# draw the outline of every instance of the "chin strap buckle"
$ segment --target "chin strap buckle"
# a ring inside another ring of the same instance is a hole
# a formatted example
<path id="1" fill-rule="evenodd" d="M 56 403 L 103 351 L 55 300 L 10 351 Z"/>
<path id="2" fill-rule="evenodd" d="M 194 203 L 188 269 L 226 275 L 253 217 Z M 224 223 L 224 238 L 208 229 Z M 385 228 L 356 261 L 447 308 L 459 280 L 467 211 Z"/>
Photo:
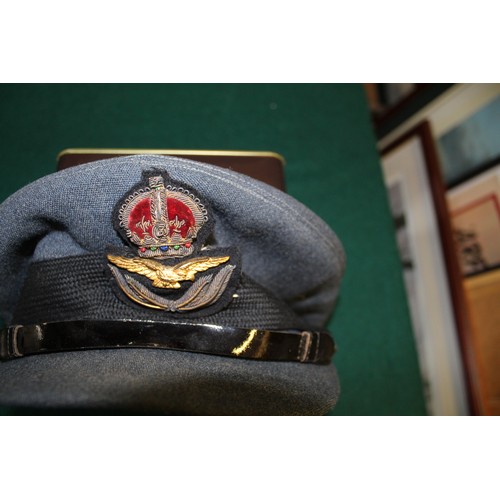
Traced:
<path id="1" fill-rule="evenodd" d="M 6 328 L 2 330 L 0 336 L 1 340 L 0 345 L 0 359 L 4 360 L 18 357 L 22 357 L 23 355 L 19 350 L 17 344 L 17 340 L 19 331 L 22 327 L 22 325 L 14 325 Z"/>
<path id="2" fill-rule="evenodd" d="M 12 359 L 22 357 L 25 355 L 26 348 L 31 351 L 34 348 L 43 340 L 43 329 L 38 325 L 30 325 L 26 326 L 22 325 L 13 325 L 0 331 L 0 360 Z M 26 345 L 27 342 L 29 346 Z"/>

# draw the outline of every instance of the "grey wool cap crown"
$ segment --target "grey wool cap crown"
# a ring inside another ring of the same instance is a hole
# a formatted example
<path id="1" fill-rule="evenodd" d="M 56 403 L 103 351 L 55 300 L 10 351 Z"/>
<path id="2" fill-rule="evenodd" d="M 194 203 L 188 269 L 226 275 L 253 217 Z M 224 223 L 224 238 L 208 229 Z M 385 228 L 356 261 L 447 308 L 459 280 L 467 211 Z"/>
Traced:
<path id="1" fill-rule="evenodd" d="M 65 170 L 42 178 L 16 192 L 0 205 L 0 214 L 5 230 L 0 233 L 0 313 L 6 324 L 18 323 L 82 320 L 161 320 L 163 311 L 143 310 L 136 304 L 129 306 L 117 298 L 106 282 L 90 276 L 88 267 L 104 265 L 104 256 L 110 247 L 125 247 L 113 221 L 115 206 L 149 171 L 164 172 L 168 178 L 193 188 L 210 207 L 214 224 L 210 248 L 236 248 L 241 258 L 241 278 L 233 300 L 220 311 L 203 313 L 195 320 L 200 323 L 249 328 L 294 328 L 323 329 L 332 314 L 345 266 L 345 257 L 341 243 L 329 226 L 309 209 L 286 193 L 243 175 L 211 165 L 172 157 L 141 155 L 103 160 Z M 215 355 L 171 350 L 129 348 L 92 350 L 33 355 L 0 363 L 0 404 L 37 407 L 123 409 L 179 414 L 324 414 L 335 404 L 339 393 L 339 384 L 334 365 L 229 358 Z M 70 277 L 61 276 L 60 270 L 77 258 L 80 266 Z"/>

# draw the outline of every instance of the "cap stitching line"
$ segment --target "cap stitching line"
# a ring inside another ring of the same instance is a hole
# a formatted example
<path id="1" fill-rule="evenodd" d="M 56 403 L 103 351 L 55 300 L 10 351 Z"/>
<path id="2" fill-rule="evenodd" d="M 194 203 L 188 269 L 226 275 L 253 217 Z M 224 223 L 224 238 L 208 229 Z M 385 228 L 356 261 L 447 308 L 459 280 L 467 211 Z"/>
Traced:
<path id="1" fill-rule="evenodd" d="M 306 225 L 329 247 L 337 253 L 343 256 L 343 247 L 336 242 L 331 242 L 310 222 L 306 219 L 295 209 L 289 206 L 285 206 L 274 194 L 268 193 L 259 186 L 252 186 L 251 190 L 240 185 L 243 183 L 250 186 L 250 182 L 243 178 L 239 178 L 236 174 L 228 170 L 224 170 L 216 174 L 212 172 L 207 172 L 207 174 L 245 192 L 251 196 L 266 202 L 266 198 L 270 198 L 276 202 L 270 204 L 284 213 L 287 210 L 296 215 L 298 219 Z M 111 158 L 112 159 L 99 160 L 100 165 L 86 166 L 86 170 L 90 172 L 101 168 L 101 163 L 111 160 L 117 161 L 126 158 L 134 158 L 139 160 L 139 168 L 143 163 L 144 155 L 133 155 L 135 156 Z M 169 157 L 160 157 L 168 161 L 172 159 L 177 163 L 182 163 L 189 171 L 194 171 L 197 169 L 192 165 L 193 161 L 181 158 Z M 148 167 L 161 167 L 165 168 L 167 166 L 162 162 L 154 161 L 148 163 Z M 201 166 L 213 172 L 216 168 L 209 164 L 198 162 Z M 59 172 L 57 174 L 69 175 L 72 169 L 67 169 Z M 150 155 L 156 159 L 160 158 L 159 156 Z M 255 189 L 259 191 L 259 196 L 255 193 Z M 345 257 L 340 260 L 345 264 Z M 228 178 L 221 177 L 219 173 Z M 236 179 L 239 183 L 235 183 Z"/>
<path id="2" fill-rule="evenodd" d="M 244 178 L 240 178 L 235 174 L 228 170 L 223 170 L 216 173 L 208 172 L 207 174 L 247 193 L 251 196 L 266 201 L 266 198 L 271 198 L 276 202 L 272 205 L 284 213 L 285 209 L 293 212 L 301 222 L 310 227 L 312 231 L 332 249 L 337 253 L 343 256 L 343 247 L 336 242 L 331 242 L 313 225 L 306 219 L 294 208 L 287 206 L 274 195 L 267 192 L 259 186 L 252 185 L 252 190 L 246 189 L 240 185 L 243 184 L 250 185 L 251 183 Z M 194 171 L 197 169 L 191 165 L 197 163 L 209 170 L 213 171 L 217 169 L 209 164 L 201 162 L 195 162 L 187 159 L 174 157 L 161 157 L 157 155 L 136 155 L 132 158 L 139 160 L 139 166 L 143 165 L 145 157 L 149 158 L 153 157 L 156 160 L 162 159 L 162 162 L 154 161 L 148 163 L 148 167 L 166 167 L 164 160 L 168 161 L 173 160 L 177 163 L 182 163 L 189 171 Z M 92 170 L 100 168 L 100 166 L 96 165 L 88 169 Z M 256 195 L 255 190 L 259 190 L 260 198 Z M 345 265 L 345 260 L 342 256 L 343 265 Z M 229 178 L 225 180 L 221 175 Z M 233 180 L 238 181 L 236 185 Z M 339 239 L 335 234 L 335 239 Z M 109 160 L 100 160 L 102 161 L 110 161 Z"/>
<path id="3" fill-rule="evenodd" d="M 264 196 L 273 198 L 272 199 L 276 202 L 275 207 L 282 211 L 285 211 L 285 205 L 276 196 L 271 193 L 268 193 L 259 186 L 254 186 L 252 190 L 244 188 L 239 184 L 244 183 L 250 186 L 250 182 L 245 179 L 239 179 L 236 175 L 229 171 L 223 171 L 218 173 L 211 173 L 212 177 L 218 178 L 246 192 L 252 196 L 256 197 L 255 189 L 259 190 L 260 198 L 265 200 Z M 302 217 L 300 213 L 293 208 L 287 207 L 316 232 L 320 235 L 320 236 L 327 244 L 332 245 L 325 236 L 306 219 Z M 184 164 L 184 162 L 188 164 L 187 166 L 189 170 L 195 169 L 190 165 L 188 160 L 180 159 Z M 202 164 L 211 170 L 215 170 L 210 164 Z M 220 175 L 228 177 L 228 179 L 222 179 Z M 238 184 L 234 184 L 233 180 L 238 180 Z M 281 206 L 277 205 L 281 203 Z"/>
<path id="4" fill-rule="evenodd" d="M 232 171 L 225 171 L 219 172 L 229 179 L 225 179 L 218 174 L 209 171 L 209 175 L 235 187 L 243 191 L 256 198 L 266 201 L 263 195 L 270 197 L 276 202 L 271 204 L 281 211 L 285 213 L 285 206 L 274 194 L 268 193 L 259 186 L 252 186 L 252 190 L 242 187 L 241 183 L 248 185 L 251 183 L 245 179 L 239 179 Z M 308 226 L 330 247 L 335 250 L 340 250 L 339 246 L 335 243 L 331 242 L 315 227 L 295 209 L 287 206 L 286 208 L 291 211 L 303 222 Z M 192 165 L 192 161 L 187 159 L 170 157 L 164 157 L 168 161 L 172 158 L 175 162 L 184 164 L 188 170 L 192 171 L 197 170 Z M 144 164 L 144 155 L 137 155 L 132 157 L 139 160 L 139 168 Z M 163 162 L 149 162 L 147 166 L 166 167 Z M 213 171 L 216 169 L 209 164 L 198 162 L 209 170 Z M 88 172 L 101 168 L 99 164 L 87 168 Z M 259 191 L 260 197 L 255 193 L 255 189 Z M 238 185 L 231 181 L 238 180 Z M 160 157 L 152 155 L 156 160 Z M 123 157 L 119 157 L 114 160 L 123 159 Z M 67 173 L 70 169 L 61 171 Z M 100 162 L 109 161 L 109 160 L 100 160 Z"/>
<path id="5" fill-rule="evenodd" d="M 250 182 L 243 178 L 237 185 L 232 180 L 236 180 L 240 181 L 235 175 L 230 172 L 226 172 L 222 173 L 230 179 L 225 179 L 217 174 L 210 172 L 207 174 L 235 187 L 243 191 L 256 198 L 266 201 L 265 199 L 270 197 L 276 202 L 271 204 L 281 211 L 285 213 L 285 206 L 276 196 L 271 193 L 268 193 L 258 185 L 254 187 L 260 191 L 259 196 L 255 193 L 253 189 L 251 190 L 240 185 L 242 181 L 249 186 Z M 330 241 L 315 227 L 294 208 L 287 206 L 286 209 L 293 212 L 297 217 L 301 221 L 307 225 L 330 247 L 335 250 L 339 249 L 338 245 Z M 191 167 L 189 160 L 177 159 L 186 164 L 187 169 L 192 171 L 196 169 L 192 165 Z M 201 164 L 211 170 L 215 170 L 214 168 L 207 164 Z M 157 163 L 151 166 L 166 166 L 159 163 Z M 278 203 L 282 203 L 281 207 Z M 266 197 L 264 199 L 264 193 Z"/>

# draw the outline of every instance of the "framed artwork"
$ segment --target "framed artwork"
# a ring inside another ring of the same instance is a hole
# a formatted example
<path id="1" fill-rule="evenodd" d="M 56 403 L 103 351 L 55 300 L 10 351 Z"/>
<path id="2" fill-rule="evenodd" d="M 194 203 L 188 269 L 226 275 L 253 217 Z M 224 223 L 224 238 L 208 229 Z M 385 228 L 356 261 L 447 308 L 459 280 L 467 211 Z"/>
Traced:
<path id="1" fill-rule="evenodd" d="M 401 102 L 404 98 L 408 97 L 411 93 L 416 91 L 419 87 L 417 83 L 379 83 L 378 87 L 381 98 L 381 100 L 386 107 L 392 107 L 396 105 Z"/>
<path id="2" fill-rule="evenodd" d="M 468 414 L 469 410 L 469 395 L 473 392 L 468 377 L 469 370 L 463 370 L 464 356 L 469 338 L 467 317 L 463 314 L 465 301 L 462 285 L 462 277 L 455 249 L 452 229 L 448 214 L 444 187 L 441 178 L 437 154 L 428 122 L 423 122 L 382 150 L 382 165 L 391 210 L 393 217 L 414 334 L 425 391 L 428 413 L 434 415 Z"/>
<path id="3" fill-rule="evenodd" d="M 430 234 L 434 234 L 442 256 L 440 272 L 445 271 L 446 293 L 451 304 L 455 335 L 458 340 L 461 368 L 454 369 L 457 359 L 452 352 L 451 358 L 444 357 L 445 362 L 439 375 L 434 374 L 429 377 L 434 394 L 442 394 L 451 387 L 458 395 L 460 382 L 446 384 L 445 377 L 457 377 L 462 371 L 469 413 L 476 415 L 485 415 L 492 407 L 485 397 L 485 388 L 491 383 L 486 380 L 482 352 L 479 347 L 483 341 L 481 328 L 488 316 L 473 314 L 469 284 L 500 270 L 500 246 L 499 242 L 500 218 L 500 197 L 497 167 L 500 163 L 500 143 L 497 139 L 500 132 L 500 83 L 475 84 L 459 83 L 450 86 L 415 111 L 404 114 L 394 128 L 388 124 L 394 120 L 389 116 L 377 127 L 378 145 L 383 154 L 384 171 L 386 155 L 407 149 L 407 158 L 400 156 L 397 168 L 391 167 L 392 180 L 398 168 L 402 178 L 416 176 L 405 172 L 409 169 L 426 172 L 427 188 L 416 181 L 402 181 L 408 186 L 402 191 L 407 205 L 408 242 L 411 249 L 420 249 L 420 262 L 414 257 L 414 278 L 420 299 L 417 306 L 409 304 L 414 309 L 418 307 L 423 339 L 433 327 L 426 322 L 426 314 L 433 310 L 424 291 L 434 290 L 443 274 L 430 279 L 429 260 L 423 265 L 423 248 L 431 248 L 426 240 Z M 410 219 L 418 220 L 419 206 L 428 205 L 429 193 L 432 200 L 431 223 L 429 218 L 421 224 L 430 224 L 420 237 L 411 227 Z M 444 345 L 451 332 L 443 329 L 443 319 L 446 315 L 446 307 L 442 310 L 441 327 L 436 323 L 433 330 Z M 411 202 L 408 195 L 412 192 L 420 194 L 420 200 Z M 415 141 L 413 155 L 409 154 L 411 141 Z M 433 367 L 432 353 L 426 366 Z M 418 319 L 413 328 L 418 333 Z M 434 222 L 438 230 L 432 233 Z M 410 102 L 411 95 L 402 101 Z M 432 345 L 432 341 L 426 339 L 427 345 Z M 427 252 L 428 257 L 436 252 Z M 417 148 L 421 157 L 417 158 Z"/>
<path id="4" fill-rule="evenodd" d="M 474 343 L 476 347 L 477 358 L 481 368 L 480 372 L 482 396 L 482 413 L 486 415 L 500 415 L 500 372 L 498 368 L 500 364 L 500 354 L 498 328 L 500 321 L 500 309 L 498 305 L 500 294 L 500 268 L 484 273 L 468 277 L 464 280 L 465 288 L 473 329 Z"/>
<path id="5" fill-rule="evenodd" d="M 443 175 L 446 186 L 452 187 L 491 167 L 500 156 L 500 141 L 498 140 L 500 132 L 500 94 L 477 109 L 469 116 L 449 130 L 439 136 L 437 141 Z"/>
<path id="6" fill-rule="evenodd" d="M 430 103 L 455 85 L 451 83 L 442 83 L 438 84 L 420 83 L 416 84 L 410 83 L 381 83 L 377 84 L 365 84 L 365 88 L 372 113 L 373 122 L 378 140 L 387 136 L 414 115 L 418 113 Z"/>
<path id="7" fill-rule="evenodd" d="M 497 166 L 448 191 L 447 197 L 457 254 L 463 275 L 467 276 L 491 270 L 500 266 L 500 161 Z"/>

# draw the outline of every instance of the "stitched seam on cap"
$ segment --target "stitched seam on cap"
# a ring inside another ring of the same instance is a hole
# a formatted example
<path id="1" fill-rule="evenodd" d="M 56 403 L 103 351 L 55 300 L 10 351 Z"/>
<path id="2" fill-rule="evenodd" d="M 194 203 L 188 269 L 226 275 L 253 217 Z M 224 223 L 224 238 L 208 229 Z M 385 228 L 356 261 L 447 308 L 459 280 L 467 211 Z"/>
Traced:
<path id="1" fill-rule="evenodd" d="M 311 228 L 319 237 L 322 240 L 330 247 L 336 251 L 341 250 L 337 244 L 331 241 L 323 235 L 324 234 L 307 219 L 302 217 L 302 215 L 294 208 L 287 205 L 271 193 L 267 192 L 259 186 L 252 184 L 244 178 L 237 177 L 236 175 L 230 171 L 223 171 L 219 173 L 229 178 L 225 179 L 219 175 L 209 172 L 208 175 L 225 182 L 247 193 L 252 196 L 261 200 L 266 201 L 271 197 L 276 203 L 269 203 L 279 210 L 283 212 L 289 211 L 294 213 L 300 221 Z M 195 171 L 196 169 L 189 160 L 180 158 L 178 159 L 181 163 L 185 163 L 188 170 Z M 215 170 L 215 168 L 208 164 L 202 163 L 203 166 L 210 170 Z M 161 163 L 148 164 L 152 166 L 164 167 L 166 166 Z M 252 190 L 241 186 L 242 183 L 252 186 Z M 259 195 L 254 191 L 259 190 Z M 238 182 L 233 182 L 233 180 Z"/>
<path id="2" fill-rule="evenodd" d="M 220 180 L 234 187 L 247 193 L 251 196 L 264 201 L 272 198 L 277 203 L 269 203 L 282 212 L 292 211 L 299 221 L 310 227 L 311 230 L 318 235 L 319 239 L 323 241 L 338 254 L 344 255 L 343 249 L 339 241 L 331 241 L 316 227 L 298 211 L 280 200 L 273 194 L 267 192 L 259 186 L 252 183 L 241 176 L 221 167 L 215 167 L 209 164 L 185 159 L 177 157 L 160 157 L 157 155 L 134 155 L 125 157 L 111 158 L 116 159 L 133 158 L 139 161 L 139 166 L 144 163 L 144 158 L 153 158 L 154 160 L 148 161 L 147 167 L 166 167 L 164 161 L 157 161 L 161 158 L 163 160 L 172 160 L 176 163 L 183 163 L 184 167 L 191 171 L 197 171 L 194 163 L 201 165 L 205 168 L 212 171 L 217 170 L 217 175 L 211 172 L 205 173 L 212 177 Z M 101 168 L 101 165 L 95 165 L 86 168 L 90 171 Z M 240 185 L 243 183 L 251 187 L 251 189 L 245 188 Z M 229 178 L 227 179 L 221 177 L 221 175 Z M 335 240 L 339 238 L 334 234 Z M 259 195 L 254 191 L 259 190 Z M 343 264 L 345 259 L 342 257 Z M 109 161 L 110 159 L 100 161 Z"/>
<path id="3" fill-rule="evenodd" d="M 165 161 L 173 160 L 176 163 L 182 163 L 187 170 L 193 171 L 197 171 L 196 163 L 213 172 L 204 172 L 205 174 L 224 182 L 248 194 L 253 197 L 266 202 L 273 206 L 282 212 L 292 212 L 301 223 L 309 227 L 319 238 L 323 242 L 334 251 L 341 262 L 341 267 L 345 267 L 345 258 L 343 248 L 337 236 L 333 233 L 335 240 L 331 241 L 317 228 L 297 210 L 257 185 L 253 184 L 242 175 L 241 176 L 221 167 L 215 167 L 209 164 L 176 157 L 161 157 L 157 155 L 131 155 L 133 156 L 119 157 L 101 160 L 95 165 L 90 164 L 80 165 L 90 172 L 102 168 L 102 164 L 111 160 L 115 160 L 115 163 L 126 158 L 133 158 L 138 160 L 139 167 L 144 164 L 144 158 L 153 159 L 147 162 L 147 167 L 157 167 L 166 168 Z M 71 175 L 71 169 L 66 169 L 55 174 Z M 251 189 L 241 186 L 241 183 L 251 187 Z M 269 203 L 269 197 L 276 203 Z"/>

